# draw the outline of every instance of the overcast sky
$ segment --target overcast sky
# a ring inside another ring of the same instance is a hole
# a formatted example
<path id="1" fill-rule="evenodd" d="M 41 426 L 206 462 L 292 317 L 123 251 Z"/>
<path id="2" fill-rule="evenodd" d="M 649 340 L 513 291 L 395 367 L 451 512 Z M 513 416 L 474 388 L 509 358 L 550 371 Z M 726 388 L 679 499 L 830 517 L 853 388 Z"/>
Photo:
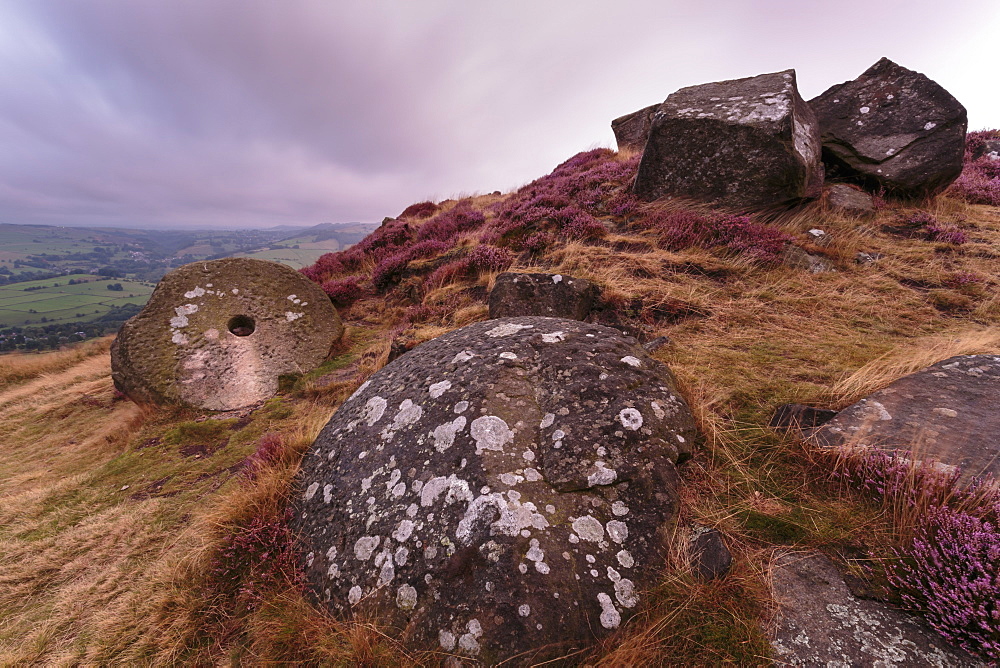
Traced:
<path id="1" fill-rule="evenodd" d="M 416 201 L 511 189 L 543 174 L 574 153 L 597 146 L 614 146 L 611 119 L 661 100 L 682 86 L 795 68 L 802 97 L 811 99 L 833 84 L 854 78 L 883 55 L 933 78 L 967 107 L 971 129 L 1000 128 L 1000 1 L 846 0 L 644 1 L 378 0 L 0 0 L 0 222 L 81 225 L 244 227 L 355 221 L 376 222 Z"/>

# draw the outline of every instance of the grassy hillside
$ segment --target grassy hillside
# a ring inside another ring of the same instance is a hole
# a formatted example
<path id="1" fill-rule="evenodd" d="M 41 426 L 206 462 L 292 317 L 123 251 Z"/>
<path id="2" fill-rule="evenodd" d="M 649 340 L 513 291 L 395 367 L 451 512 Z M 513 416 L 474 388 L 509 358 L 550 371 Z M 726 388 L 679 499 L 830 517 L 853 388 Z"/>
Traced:
<path id="1" fill-rule="evenodd" d="M 684 480 L 675 554 L 653 583 L 643 611 L 584 659 L 595 665 L 768 665 L 765 628 L 773 612 L 768 576 L 770 559 L 777 546 L 817 547 L 860 575 L 908 534 L 907 518 L 879 499 L 833 479 L 831 462 L 765 427 L 775 406 L 794 401 L 838 409 L 903 374 L 957 353 L 1000 352 L 1000 301 L 996 265 L 1000 252 L 1000 210 L 960 190 L 921 205 L 884 202 L 870 221 L 839 215 L 820 201 L 790 213 L 746 218 L 695 206 L 639 204 L 626 193 L 636 157 L 601 151 L 584 153 L 514 193 L 416 205 L 350 250 L 325 256 L 305 271 L 340 304 L 349 332 L 330 362 L 254 410 L 207 416 L 187 411 L 141 408 L 114 395 L 105 340 L 69 351 L 0 357 L 0 647 L 4 664 L 196 664 L 290 662 L 330 665 L 437 665 L 444 657 L 399 646 L 377 620 L 335 621 L 312 607 L 303 594 L 284 522 L 289 485 L 301 454 L 340 402 L 385 362 L 392 338 L 412 345 L 486 316 L 485 296 L 498 270 L 549 271 L 592 279 L 603 287 L 605 304 L 597 319 L 671 342 L 654 353 L 676 373 L 704 434 L 696 457 L 681 469 Z M 683 545 L 691 522 L 721 528 L 729 537 L 736 561 L 732 575 L 704 584 L 687 574 Z M 824 260 L 834 271 L 814 273 L 781 262 L 787 240 Z M 830 243 L 816 245 L 810 229 L 822 229 Z M 859 265 L 858 252 L 878 260 Z"/>

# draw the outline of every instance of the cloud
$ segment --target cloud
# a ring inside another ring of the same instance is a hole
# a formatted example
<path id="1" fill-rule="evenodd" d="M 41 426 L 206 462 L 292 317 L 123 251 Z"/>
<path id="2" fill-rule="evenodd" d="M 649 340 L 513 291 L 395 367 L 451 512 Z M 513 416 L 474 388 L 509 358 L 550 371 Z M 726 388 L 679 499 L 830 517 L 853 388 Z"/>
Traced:
<path id="1" fill-rule="evenodd" d="M 1000 24 L 993 2 L 954 2 L 946 13 L 927 1 L 807 3 L 778 0 L 751 2 L 529 2 L 361 2 L 233 0 L 150 2 L 95 0 L 85 3 L 25 0 L 0 7 L 0 193 L 0 221 L 18 223 L 245 226 L 381 219 L 417 200 L 514 187 L 542 174 L 578 150 L 612 143 L 610 119 L 659 100 L 681 86 L 795 67 L 807 98 L 858 74 L 883 55 L 934 77 L 968 106 L 973 127 L 1000 125 L 990 46 Z"/>

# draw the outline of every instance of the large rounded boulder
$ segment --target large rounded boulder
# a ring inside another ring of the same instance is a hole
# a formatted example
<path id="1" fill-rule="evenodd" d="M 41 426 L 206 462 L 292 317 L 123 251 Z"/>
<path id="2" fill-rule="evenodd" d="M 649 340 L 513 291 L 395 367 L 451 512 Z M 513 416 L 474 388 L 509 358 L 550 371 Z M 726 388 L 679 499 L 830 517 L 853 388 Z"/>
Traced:
<path id="1" fill-rule="evenodd" d="M 333 613 L 379 619 L 400 629 L 406 642 L 492 663 L 509 659 L 516 664 L 564 654 L 616 628 L 641 605 L 642 591 L 653 585 L 665 551 L 665 530 L 676 513 L 676 463 L 690 455 L 695 432 L 693 418 L 668 369 L 617 330 L 572 320 L 531 316 L 478 322 L 423 344 L 376 373 L 334 415 L 303 460 L 293 526 L 302 546 L 311 590 Z"/>
<path id="2" fill-rule="evenodd" d="M 277 392 L 279 376 L 306 372 L 322 362 L 343 333 L 343 324 L 329 299 L 318 286 L 287 266 L 245 257 L 190 263 L 168 274 L 160 281 L 144 309 L 123 325 L 111 348 L 112 376 L 117 389 L 140 403 L 185 405 L 208 410 L 230 410 L 248 406 L 273 396 Z"/>

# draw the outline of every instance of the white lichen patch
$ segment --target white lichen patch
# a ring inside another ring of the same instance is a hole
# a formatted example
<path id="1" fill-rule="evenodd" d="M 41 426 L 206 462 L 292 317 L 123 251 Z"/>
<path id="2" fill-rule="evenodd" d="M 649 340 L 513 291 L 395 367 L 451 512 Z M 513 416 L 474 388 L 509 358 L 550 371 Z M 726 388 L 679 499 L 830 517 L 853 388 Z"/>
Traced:
<path id="1" fill-rule="evenodd" d="M 614 501 L 612 504 L 612 513 L 616 516 L 620 517 L 628 514 L 629 510 L 628 506 L 624 502 L 620 501 Z"/>
<path id="2" fill-rule="evenodd" d="M 453 408 L 453 412 L 456 414 L 460 414 L 464 412 L 468 409 L 470 405 L 468 401 L 463 400 L 456 403 Z"/>
<path id="3" fill-rule="evenodd" d="M 319 482 L 314 482 L 309 485 L 305 491 L 304 495 L 304 499 L 307 501 L 311 500 L 318 490 L 320 486 Z"/>
<path id="4" fill-rule="evenodd" d="M 514 434 L 503 419 L 496 416 L 480 416 L 471 422 L 470 432 L 476 443 L 476 454 L 482 454 L 484 450 L 498 451 L 502 452 L 505 445 L 513 440 Z"/>
<path id="5" fill-rule="evenodd" d="M 439 476 L 428 480 L 421 489 L 421 507 L 428 507 L 434 504 L 443 492 L 445 495 L 445 503 L 449 505 L 457 500 L 471 501 L 472 497 L 468 483 L 464 480 L 458 478 L 454 473 L 447 477 Z"/>
<path id="6" fill-rule="evenodd" d="M 451 362 L 452 364 L 456 364 L 460 363 L 465 362 L 472 359 L 475 355 L 471 351 L 465 350 L 455 355 Z"/>
<path id="7" fill-rule="evenodd" d="M 594 468 L 588 476 L 588 483 L 591 487 L 603 485 L 609 485 L 613 483 L 617 480 L 617 472 L 602 461 L 598 461 L 594 463 Z"/>
<path id="8" fill-rule="evenodd" d="M 332 496 L 333 484 L 326 484 L 323 488 L 323 495 L 324 503 L 328 504 L 332 501 Z"/>
<path id="9" fill-rule="evenodd" d="M 416 607 L 417 599 L 417 592 L 415 588 L 404 583 L 397 591 L 396 598 L 396 605 L 402 610 L 411 610 Z"/>
<path id="10" fill-rule="evenodd" d="M 354 550 L 355 558 L 362 561 L 366 561 L 371 558 L 373 552 L 379 545 L 381 541 L 381 536 L 363 536 L 357 540 L 354 546 Z"/>
<path id="11" fill-rule="evenodd" d="M 286 322 L 291 322 L 296 320 L 306 315 L 302 312 L 298 312 L 286 311 L 285 314 Z"/>
<path id="12" fill-rule="evenodd" d="M 546 413 L 543 418 L 539 425 L 540 428 L 545 429 L 553 424 L 556 416 L 552 413 Z"/>
<path id="13" fill-rule="evenodd" d="M 499 358 L 510 360 L 517 360 L 518 356 L 512 352 L 506 351 L 499 354 Z"/>
<path id="14" fill-rule="evenodd" d="M 530 615 L 531 610 L 530 606 L 526 604 L 519 605 L 518 612 L 519 616 L 526 617 Z"/>
<path id="15" fill-rule="evenodd" d="M 176 344 L 181 345 L 186 345 L 189 341 L 188 337 L 184 333 L 175 331 L 172 337 L 171 341 Z"/>
<path id="16" fill-rule="evenodd" d="M 620 361 L 631 366 L 636 368 L 641 367 L 641 361 L 637 358 L 633 356 L 630 355 L 622 357 Z"/>
<path id="17" fill-rule="evenodd" d="M 604 527 L 600 521 L 590 515 L 586 515 L 578 518 L 572 522 L 572 526 L 575 533 L 579 538 L 590 542 L 601 542 L 604 538 Z"/>
<path id="18" fill-rule="evenodd" d="M 414 522 L 408 518 L 400 521 L 392 535 L 393 539 L 399 542 L 406 542 L 411 536 L 414 529 Z"/>
<path id="19" fill-rule="evenodd" d="M 622 567 L 627 568 L 632 568 L 634 565 L 634 559 L 628 550 L 621 550 L 616 554 L 616 558 L 618 562 Z"/>
<path id="20" fill-rule="evenodd" d="M 554 284 L 558 284 L 559 283 L 563 280 L 563 276 L 559 274 L 556 274 L 552 276 L 552 280 Z"/>
<path id="21" fill-rule="evenodd" d="M 453 633 L 445 629 L 441 629 L 438 634 L 439 644 L 444 651 L 453 651 L 456 646 L 456 638 Z"/>
<path id="22" fill-rule="evenodd" d="M 643 418 L 641 413 L 635 408 L 625 408 L 619 412 L 617 417 L 619 422 L 627 429 L 634 431 L 638 430 L 643 424 Z"/>
<path id="23" fill-rule="evenodd" d="M 480 622 L 476 619 L 473 619 L 468 622 L 467 627 L 468 633 L 462 635 L 458 640 L 458 645 L 459 649 L 471 655 L 478 655 L 480 648 L 478 638 L 482 636 L 483 632 Z"/>
<path id="24" fill-rule="evenodd" d="M 391 431 L 397 431 L 418 421 L 423 416 L 423 410 L 421 406 L 413 403 L 411 399 L 406 399 L 399 404 L 399 409 L 390 428 Z"/>
<path id="25" fill-rule="evenodd" d="M 934 122 L 927 122 L 923 127 L 924 130 L 927 131 L 931 130 L 937 126 L 938 125 Z"/>
<path id="26" fill-rule="evenodd" d="M 198 286 L 191 291 L 185 292 L 184 297 L 187 299 L 194 299 L 202 296 L 206 293 L 205 289 Z"/>
<path id="27" fill-rule="evenodd" d="M 628 528 L 625 522 L 617 520 L 610 520 L 606 526 L 608 535 L 612 541 L 621 544 L 628 536 Z"/>
<path id="28" fill-rule="evenodd" d="M 495 338 L 507 336 L 515 334 L 521 330 L 533 328 L 533 325 L 524 325 L 512 323 L 503 323 L 486 332 L 486 335 L 492 338 Z"/>
<path id="29" fill-rule="evenodd" d="M 359 586 L 355 585 L 350 590 L 348 596 L 348 601 L 351 606 L 355 605 L 361 600 L 362 596 L 362 590 Z"/>
<path id="30" fill-rule="evenodd" d="M 434 447 L 437 452 L 444 452 L 454 444 L 456 436 L 459 432 L 465 428 L 467 421 L 464 416 L 459 416 L 453 421 L 437 426 L 431 434 L 434 441 Z"/>
<path id="31" fill-rule="evenodd" d="M 548 343 L 555 343 L 560 342 L 565 340 L 566 336 L 563 331 L 557 331 L 555 332 L 542 334 L 542 338 L 543 342 Z"/>
<path id="32" fill-rule="evenodd" d="M 433 384 L 429 387 L 429 396 L 434 399 L 438 398 L 446 391 L 452 387 L 452 383 L 448 380 L 444 380 Z"/>
<path id="33" fill-rule="evenodd" d="M 381 419 L 387 406 L 387 401 L 378 395 L 369 399 L 362 412 L 361 419 L 367 422 L 368 426 L 373 426 L 377 421 Z"/>
<path id="34" fill-rule="evenodd" d="M 508 472 L 500 475 L 499 477 L 501 482 L 505 485 L 512 487 L 523 481 L 524 481 L 524 477 L 520 475 L 513 473 Z"/>
<path id="35" fill-rule="evenodd" d="M 534 482 L 538 481 L 542 479 L 541 473 L 535 468 L 530 467 L 524 469 L 524 475 L 526 480 L 530 482 Z"/>
<path id="36" fill-rule="evenodd" d="M 958 412 L 952 409 L 938 407 L 940 408 L 934 408 L 933 412 L 937 414 L 945 417 L 954 418 L 958 416 Z"/>
<path id="37" fill-rule="evenodd" d="M 621 615 L 614 605 L 609 595 L 603 592 L 598 594 L 598 601 L 601 607 L 600 621 L 603 627 L 607 629 L 611 629 L 618 628 L 621 622 Z"/>

